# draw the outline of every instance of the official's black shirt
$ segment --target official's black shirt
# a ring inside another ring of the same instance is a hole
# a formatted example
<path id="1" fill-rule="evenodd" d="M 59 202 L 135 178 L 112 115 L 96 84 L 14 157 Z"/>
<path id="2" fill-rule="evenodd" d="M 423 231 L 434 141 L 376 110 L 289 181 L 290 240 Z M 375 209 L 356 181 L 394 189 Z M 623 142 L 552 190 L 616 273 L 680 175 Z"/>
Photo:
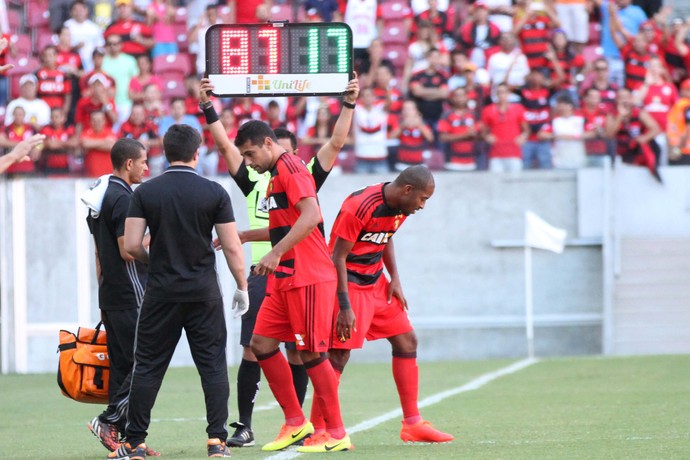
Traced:
<path id="1" fill-rule="evenodd" d="M 171 166 L 165 173 L 139 186 L 134 193 L 129 209 L 128 217 L 145 218 L 151 234 L 149 277 L 146 293 L 147 299 L 169 302 L 199 302 L 217 299 L 221 297 L 215 265 L 216 257 L 212 245 L 212 230 L 215 224 L 235 222 L 230 196 L 219 184 L 200 177 L 192 168 L 184 166 Z"/>
<path id="2" fill-rule="evenodd" d="M 121 257 L 117 239 L 124 235 L 124 225 L 133 191 L 126 182 L 119 178 L 111 176 L 104 197 L 99 216 L 95 219 L 89 214 L 87 222 L 96 242 L 102 273 L 102 278 L 99 285 L 99 305 L 102 310 L 120 310 L 139 307 L 142 303 L 147 279 L 147 269 L 145 265 L 137 261 L 125 262 Z"/>

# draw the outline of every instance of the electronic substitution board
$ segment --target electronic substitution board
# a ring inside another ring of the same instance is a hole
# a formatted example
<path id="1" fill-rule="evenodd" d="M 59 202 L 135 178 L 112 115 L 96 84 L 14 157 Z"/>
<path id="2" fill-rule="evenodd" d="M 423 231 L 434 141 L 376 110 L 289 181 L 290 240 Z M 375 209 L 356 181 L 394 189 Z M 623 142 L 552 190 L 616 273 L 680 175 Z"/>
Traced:
<path id="1" fill-rule="evenodd" d="M 214 96 L 253 96 L 342 95 L 353 74 L 353 58 L 352 31 L 346 23 L 297 23 L 276 22 L 265 24 L 219 24 L 210 27 L 206 34 L 206 73 L 215 87 Z"/>

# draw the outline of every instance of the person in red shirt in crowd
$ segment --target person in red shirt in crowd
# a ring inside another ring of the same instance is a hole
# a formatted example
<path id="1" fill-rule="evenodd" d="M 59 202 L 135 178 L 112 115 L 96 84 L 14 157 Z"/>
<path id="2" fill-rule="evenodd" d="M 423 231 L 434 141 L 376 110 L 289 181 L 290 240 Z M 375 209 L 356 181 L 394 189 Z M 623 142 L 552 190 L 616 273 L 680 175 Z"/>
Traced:
<path id="1" fill-rule="evenodd" d="M 56 59 L 58 68 L 71 78 L 78 79 L 83 73 L 83 67 L 81 58 L 78 52 L 71 45 L 71 33 L 69 27 L 63 26 L 60 30 L 58 37 L 58 44 L 56 45 L 57 53 L 57 57 Z"/>
<path id="2" fill-rule="evenodd" d="M 416 34 L 416 25 L 424 21 L 430 23 L 436 32 L 437 37 L 442 38 L 450 35 L 450 32 L 448 28 L 448 19 L 445 11 L 440 11 L 438 8 L 438 0 L 428 0 L 428 9 L 425 10 L 418 14 L 412 24 L 412 35 Z"/>
<path id="3" fill-rule="evenodd" d="M 609 81 L 609 65 L 607 59 L 601 56 L 594 61 L 592 67 L 594 72 L 594 76 L 590 83 L 582 88 L 583 95 L 588 88 L 596 89 L 600 94 L 601 103 L 606 111 L 614 111 L 616 104 L 616 95 L 619 88 L 616 84 Z"/>
<path id="4" fill-rule="evenodd" d="M 72 86 L 71 79 L 63 72 L 57 68 L 57 48 L 53 45 L 48 45 L 42 50 L 41 57 L 43 65 L 37 72 L 36 76 L 38 80 L 37 89 L 37 96 L 45 101 L 51 109 L 61 108 L 66 115 L 69 111 L 72 99 Z"/>
<path id="5" fill-rule="evenodd" d="M 236 137 L 239 126 L 233 111 L 229 108 L 224 108 L 221 112 L 219 118 L 221 123 L 227 134 L 229 139 L 233 139 Z M 228 166 L 223 155 L 219 155 L 218 168 L 218 175 L 228 175 Z M 214 150 L 215 148 L 215 142 L 214 144 Z"/>
<path id="6" fill-rule="evenodd" d="M 266 108 L 266 121 L 269 126 L 273 129 L 284 126 L 285 124 L 281 116 L 281 112 L 280 105 L 274 100 L 270 100 Z"/>
<path id="7" fill-rule="evenodd" d="M 550 140 L 540 138 L 539 134 L 542 128 L 551 123 L 551 108 L 549 102 L 553 91 L 546 87 L 543 73 L 537 69 L 532 69 L 527 77 L 525 86 L 520 92 L 522 105 L 525 109 L 525 120 L 529 129 L 529 135 L 522 147 L 523 163 L 524 169 L 551 169 L 553 166 Z"/>
<path id="8" fill-rule="evenodd" d="M 439 66 L 448 67 L 450 63 L 450 55 L 444 44 L 437 36 L 431 24 L 424 22 L 418 25 L 418 33 L 416 37 L 408 46 L 408 54 L 403 71 L 402 82 L 402 88 L 409 86 L 411 76 L 423 71 L 429 67 L 429 53 L 432 49 L 436 49 L 439 54 Z"/>
<path id="9" fill-rule="evenodd" d="M 103 112 L 106 116 L 105 122 L 108 128 L 112 128 L 118 122 L 118 117 L 114 101 L 108 90 L 110 86 L 110 82 L 106 76 L 102 74 L 94 74 L 89 78 L 88 85 L 88 95 L 82 97 L 78 102 L 75 115 L 75 119 L 78 133 L 86 129 L 90 128 L 91 117 L 91 113 L 98 111 Z"/>
<path id="10" fill-rule="evenodd" d="M 439 137 L 440 142 L 445 144 L 447 170 L 462 171 L 477 170 L 476 155 L 476 143 L 479 133 L 478 121 L 473 110 L 468 108 L 468 100 L 466 88 L 459 87 L 454 90 L 451 96 L 451 105 L 453 110 L 443 116 L 438 125 Z"/>
<path id="11" fill-rule="evenodd" d="M 110 86 L 108 87 L 108 91 L 111 97 L 114 97 L 115 93 L 115 87 L 116 83 L 115 80 L 102 69 L 103 61 L 105 54 L 105 50 L 102 48 L 95 48 L 92 54 L 94 68 L 89 72 L 84 73 L 79 79 L 79 86 L 83 96 L 85 92 L 87 92 L 89 88 L 89 80 L 94 74 L 99 74 L 105 77 L 109 82 Z"/>
<path id="12" fill-rule="evenodd" d="M 530 0 L 518 0 L 514 12 L 514 23 L 513 32 L 519 39 L 521 48 L 527 59 L 530 70 L 547 70 L 551 64 L 545 55 L 549 48 L 551 31 L 561 26 L 552 2 L 537 2 Z"/>
<path id="13" fill-rule="evenodd" d="M 425 123 L 432 127 L 435 133 L 437 123 L 443 112 L 443 107 L 444 101 L 449 97 L 448 84 L 448 77 L 441 64 L 441 56 L 439 50 L 432 48 L 426 53 L 428 65 L 426 69 L 415 74 L 411 77 L 409 85 L 409 94 L 416 104 L 419 111 Z"/>
<path id="14" fill-rule="evenodd" d="M 103 36 L 106 41 L 113 35 L 121 37 L 122 43 L 121 52 L 134 56 L 148 53 L 150 49 L 154 46 L 155 42 L 152 36 L 152 29 L 144 23 L 133 19 L 133 11 L 132 0 L 116 0 L 115 5 L 117 13 L 117 20 L 110 24 L 106 29 Z"/>
<path id="15" fill-rule="evenodd" d="M 156 125 L 146 119 L 146 112 L 144 106 L 140 103 L 134 103 L 128 120 L 121 124 L 119 131 L 119 136 L 133 139 L 139 141 L 146 149 L 150 155 L 151 150 L 158 149 L 161 145 Z"/>
<path id="16" fill-rule="evenodd" d="M 326 106 L 320 106 L 317 111 L 316 118 L 314 125 L 308 128 L 304 136 L 300 140 L 300 144 L 304 146 L 299 152 L 302 159 L 306 161 L 310 160 L 321 148 L 325 144 L 329 141 L 332 135 L 335 122 L 328 107 Z M 272 130 L 275 127 L 271 126 Z"/>
<path id="17" fill-rule="evenodd" d="M 139 70 L 139 74 L 131 78 L 129 85 L 129 89 L 128 94 L 133 103 L 142 103 L 144 98 L 143 89 L 148 85 L 157 85 L 162 92 L 163 88 L 163 83 L 161 79 L 152 73 L 152 63 L 151 58 L 147 55 L 141 55 L 137 57 L 137 63 Z"/>
<path id="18" fill-rule="evenodd" d="M 74 125 L 66 126 L 66 118 L 64 112 L 58 108 L 51 109 L 51 123 L 40 130 L 40 133 L 46 136 L 42 153 L 39 163 L 39 168 L 42 173 L 50 177 L 66 177 L 77 171 L 71 171 L 71 159 L 74 156 L 75 150 L 79 145 L 79 140 L 76 135 L 76 131 Z"/>
<path id="19" fill-rule="evenodd" d="M 255 103 L 252 97 L 236 97 L 231 107 L 240 125 L 249 120 L 265 120 L 265 112 L 263 107 L 259 104 Z"/>
<path id="20" fill-rule="evenodd" d="M 587 167 L 602 167 L 605 157 L 611 154 L 610 143 L 606 136 L 607 106 L 601 101 L 601 92 L 594 87 L 589 87 L 583 92 L 581 114 L 584 119 L 585 124 L 584 128 L 585 146 L 587 157 Z"/>
<path id="21" fill-rule="evenodd" d="M 667 33 L 663 42 L 663 50 L 664 58 L 672 81 L 678 86 L 688 76 L 688 69 L 686 61 L 677 44 L 677 40 L 681 42 L 681 47 L 684 46 L 684 41 L 688 31 L 685 19 L 681 18 L 674 18 L 671 22 L 670 30 Z"/>
<path id="22" fill-rule="evenodd" d="M 110 151 L 117 138 L 111 127 L 106 124 L 107 116 L 102 110 L 91 111 L 89 127 L 84 129 L 80 136 L 80 144 L 84 152 L 84 172 L 87 177 L 98 177 L 112 172 L 112 165 L 110 155 Z"/>
<path id="23" fill-rule="evenodd" d="M 489 6 L 484 2 L 480 0 L 474 3 L 471 10 L 471 19 L 465 22 L 460 29 L 456 41 L 463 51 L 469 58 L 473 62 L 480 68 L 484 68 L 490 55 L 497 51 L 501 32 L 497 25 L 489 21 Z"/>
<path id="24" fill-rule="evenodd" d="M 265 0 L 229 0 L 228 3 L 233 14 L 231 18 L 231 23 L 257 23 L 257 9 L 267 1 Z"/>
<path id="25" fill-rule="evenodd" d="M 435 140 L 434 134 L 432 128 L 425 123 L 414 101 L 406 100 L 403 104 L 399 126 L 395 127 L 389 135 L 390 139 L 399 139 L 399 145 L 397 155 L 397 162 L 394 167 L 401 171 L 412 165 L 422 164 L 424 159 L 424 152 Z"/>
<path id="26" fill-rule="evenodd" d="M 5 72 L 11 68 L 7 61 L 8 56 L 16 57 L 16 49 L 14 45 L 11 41 L 11 35 L 6 33 L 1 33 L 0 36 L 0 106 L 4 107 L 7 105 L 8 87 L 8 79 Z"/>
<path id="27" fill-rule="evenodd" d="M 0 132 L 0 147 L 4 148 L 7 152 L 21 142 L 27 140 L 35 133 L 33 127 L 26 122 L 26 112 L 20 105 L 13 109 L 13 122 L 4 128 L 4 131 Z M 40 159 L 41 153 L 41 149 L 34 149 L 30 155 L 31 161 L 26 161 L 15 163 L 6 170 L 7 174 L 12 174 L 31 175 L 37 171 L 36 165 Z"/>
<path id="28" fill-rule="evenodd" d="M 521 171 L 523 167 L 521 146 L 525 143 L 529 133 L 529 129 L 525 119 L 525 110 L 521 104 L 509 102 L 511 91 L 507 84 L 501 83 L 496 86 L 496 94 L 497 102 L 486 107 L 482 110 L 481 121 L 482 134 L 489 147 L 489 170 L 493 172 L 506 172 Z"/>
<path id="29" fill-rule="evenodd" d="M 577 76 L 585 65 L 584 57 L 580 54 L 576 53 L 569 43 L 565 32 L 559 28 L 553 32 L 551 40 L 551 46 L 549 50 L 546 54 L 546 58 L 549 62 L 549 67 L 551 71 L 551 87 L 556 91 L 560 90 L 567 91 L 577 106 L 579 98 L 577 92 Z"/>
<path id="30" fill-rule="evenodd" d="M 678 92 L 675 85 L 671 83 L 666 68 L 659 57 L 651 57 L 648 63 L 647 72 L 644 83 L 637 91 L 633 93 L 635 105 L 642 105 L 645 111 L 654 119 L 661 129 L 661 133 L 654 138 L 659 148 L 660 153 L 658 165 L 663 166 L 668 165 L 668 146 L 665 133 L 667 129 L 668 113 L 678 99 Z"/>
<path id="31" fill-rule="evenodd" d="M 617 7 L 614 2 L 610 2 L 609 7 L 611 14 L 609 15 L 613 41 L 619 49 L 625 68 L 625 87 L 632 91 L 637 90 L 643 85 L 646 73 L 646 68 L 650 58 L 649 47 L 650 44 L 646 34 L 640 30 L 638 34 L 631 37 L 629 33 L 624 35 L 621 31 L 625 29 L 621 24 L 617 14 Z"/>
<path id="32" fill-rule="evenodd" d="M 147 85 L 144 89 L 144 99 L 143 103 L 146 113 L 146 119 L 158 126 L 162 117 L 165 115 L 164 110 L 161 90 L 155 85 Z"/>
<path id="33" fill-rule="evenodd" d="M 622 158 L 623 162 L 635 165 L 646 166 L 657 180 L 661 182 L 661 178 L 657 170 L 659 151 L 658 147 L 654 139 L 661 131 L 654 118 L 644 110 L 634 106 L 632 92 L 626 88 L 621 88 L 617 95 L 617 103 L 615 112 L 607 115 L 606 135 L 614 139 L 616 144 L 616 154 Z"/>

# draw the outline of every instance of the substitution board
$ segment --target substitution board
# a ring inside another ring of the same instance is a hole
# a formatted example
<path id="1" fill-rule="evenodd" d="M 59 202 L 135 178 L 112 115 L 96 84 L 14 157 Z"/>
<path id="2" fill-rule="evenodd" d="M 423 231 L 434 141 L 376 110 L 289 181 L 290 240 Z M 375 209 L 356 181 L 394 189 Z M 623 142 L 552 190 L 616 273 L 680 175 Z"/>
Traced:
<path id="1" fill-rule="evenodd" d="M 248 96 L 342 95 L 353 74 L 353 60 L 352 31 L 346 23 L 296 23 L 276 22 L 265 24 L 219 24 L 210 27 L 206 34 L 206 73 L 215 87 L 214 95 L 223 97 Z"/>

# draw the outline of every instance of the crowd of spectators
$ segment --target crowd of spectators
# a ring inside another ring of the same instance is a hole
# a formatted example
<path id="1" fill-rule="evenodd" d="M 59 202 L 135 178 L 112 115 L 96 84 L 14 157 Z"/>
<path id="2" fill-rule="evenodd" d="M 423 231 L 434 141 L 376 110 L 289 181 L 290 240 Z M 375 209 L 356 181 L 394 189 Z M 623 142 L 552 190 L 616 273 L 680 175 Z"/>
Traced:
<path id="1" fill-rule="evenodd" d="M 0 0 L 0 26 L 9 45 L 0 55 L 0 65 L 13 64 L 14 68 L 0 76 L 0 115 L 4 120 L 0 147 L 8 149 L 34 133 L 44 133 L 48 138 L 33 160 L 13 166 L 9 173 L 57 176 L 98 176 L 111 170 L 109 150 L 119 136 L 140 139 L 148 149 L 151 175 L 159 174 L 166 167 L 160 140 L 173 123 L 189 123 L 206 137 L 199 168 L 205 176 L 228 173 L 207 132 L 198 103 L 199 82 L 205 67 L 205 31 L 217 23 L 250 23 L 274 20 L 346 22 L 353 29 L 354 65 L 362 88 L 348 145 L 337 161 L 345 171 L 384 172 L 423 162 L 433 169 L 506 171 L 601 166 L 606 157 L 620 156 L 625 162 L 646 166 L 655 174 L 658 165 L 690 164 L 690 78 L 690 49 L 686 40 L 690 24 L 656 0 L 443 0 L 233 0 L 216 2 L 207 0 Z M 249 119 L 262 119 L 274 127 L 285 126 L 299 137 L 299 154 L 308 159 L 329 138 L 341 101 L 332 97 L 249 98 L 216 99 L 216 108 L 230 137 Z"/>

